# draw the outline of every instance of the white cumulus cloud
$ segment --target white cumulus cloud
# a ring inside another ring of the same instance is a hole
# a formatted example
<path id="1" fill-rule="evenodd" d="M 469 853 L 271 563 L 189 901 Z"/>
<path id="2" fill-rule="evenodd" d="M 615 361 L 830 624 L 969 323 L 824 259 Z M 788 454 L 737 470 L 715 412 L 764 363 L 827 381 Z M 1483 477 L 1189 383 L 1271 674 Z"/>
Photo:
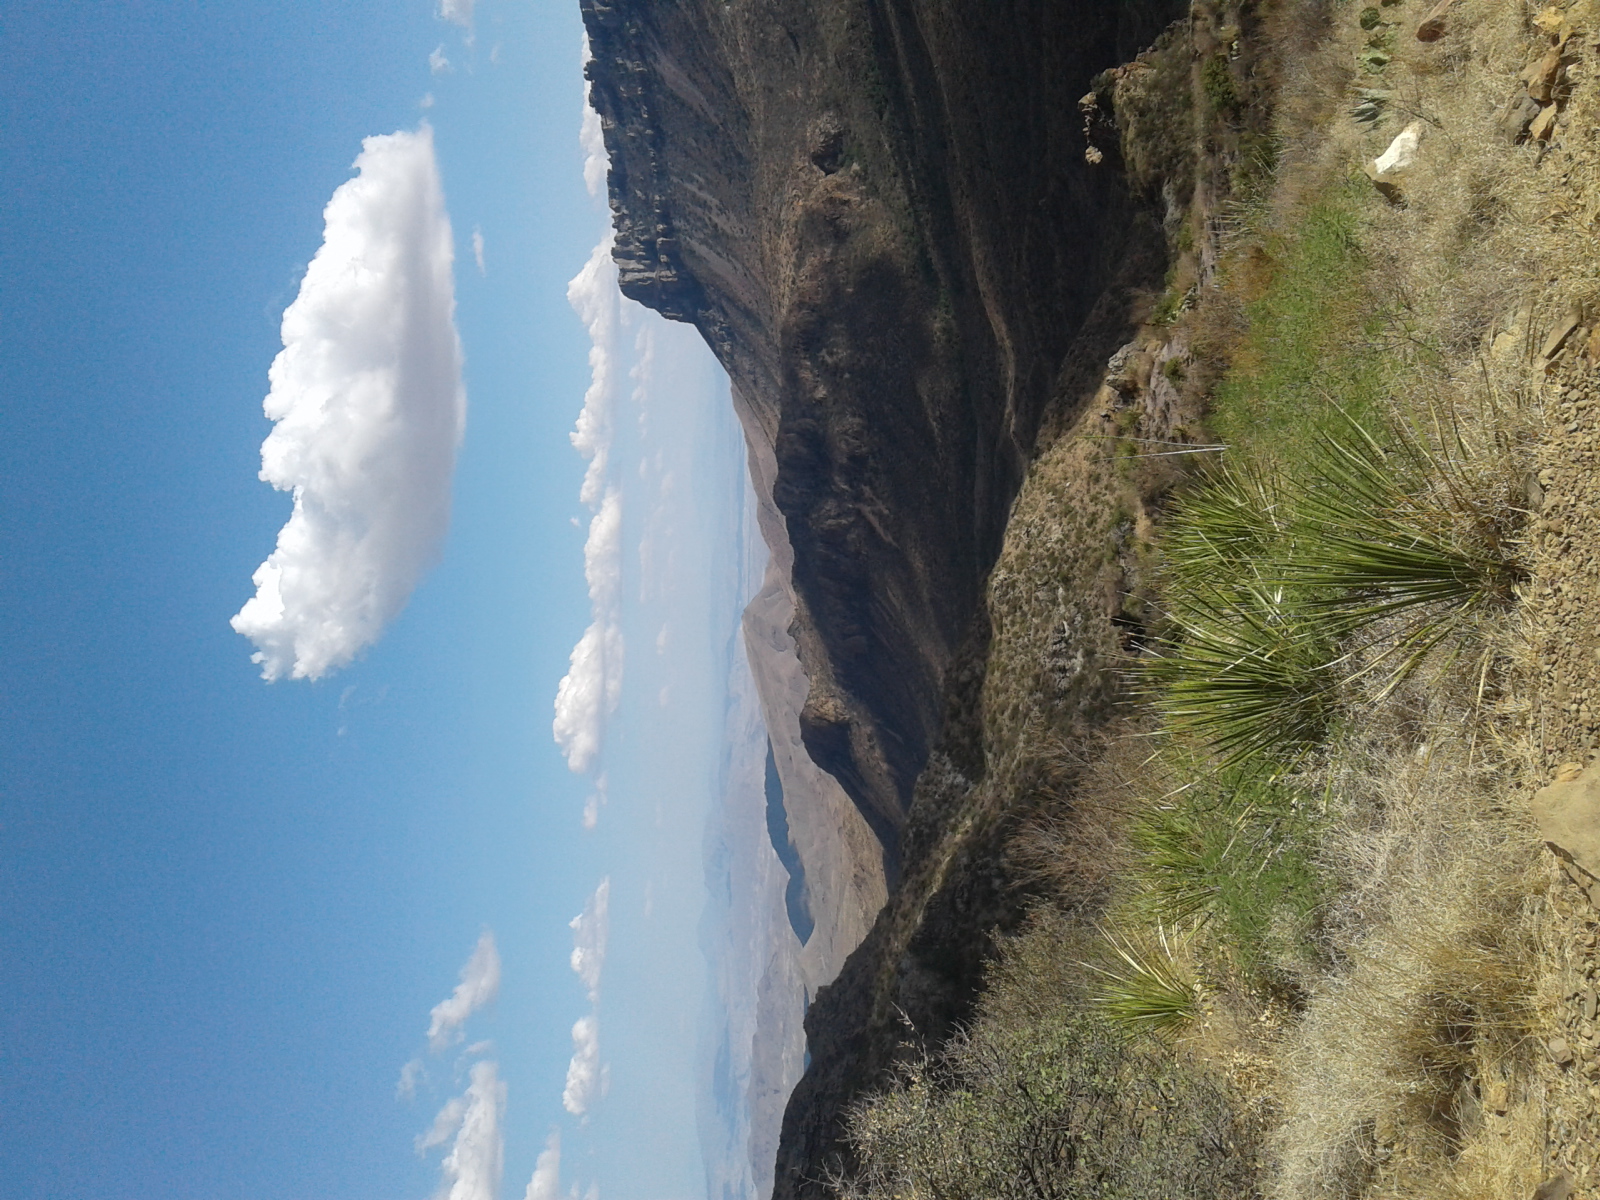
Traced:
<path id="1" fill-rule="evenodd" d="M 503 1172 L 503 1119 L 506 1095 L 506 1085 L 498 1078 L 497 1063 L 482 1060 L 472 1067 L 469 1086 L 463 1098 L 465 1105 L 452 1148 L 441 1163 L 443 1175 L 449 1186 L 444 1200 L 496 1200 Z"/>
<path id="2" fill-rule="evenodd" d="M 569 1064 L 563 1096 L 563 1106 L 576 1117 L 587 1113 L 599 1092 L 601 1079 L 598 1026 L 598 1017 L 592 1014 L 580 1018 L 572 1027 L 573 1054 Z"/>
<path id="3" fill-rule="evenodd" d="M 293 511 L 272 553 L 253 576 L 257 592 L 231 621 L 234 629 L 254 641 L 263 678 L 318 678 L 349 663 L 402 609 L 422 575 L 436 560 L 449 522 L 451 480 L 465 419 L 461 348 L 454 323 L 453 242 L 429 126 L 367 139 L 354 165 L 358 175 L 337 188 L 325 210 L 325 237 L 282 321 L 283 348 L 272 364 L 264 410 L 276 424 L 263 445 L 261 479 L 294 496 Z"/>
<path id="4" fill-rule="evenodd" d="M 585 81 L 585 101 L 580 132 L 580 144 L 583 156 L 583 175 L 587 189 L 592 197 L 601 198 L 606 184 L 609 162 L 604 142 L 601 118 L 592 103 L 592 85 Z M 585 35 L 583 46 L 583 58 L 586 64 L 590 57 L 588 43 Z"/>
<path id="5" fill-rule="evenodd" d="M 537 1158 L 534 1171 L 525 1192 L 524 1200 L 560 1200 L 560 1133 L 558 1128 L 552 1128 L 545 1146 Z"/>
<path id="6" fill-rule="evenodd" d="M 620 616 L 622 560 L 622 500 L 620 490 L 609 478 L 615 404 L 622 382 L 619 361 L 623 335 L 622 305 L 608 232 L 568 288 L 568 300 L 584 322 L 590 335 L 591 382 L 570 440 L 588 462 L 579 498 L 592 512 L 585 548 L 585 572 L 591 603 L 591 623 L 571 653 L 569 670 L 558 686 L 552 731 L 572 770 L 582 772 L 593 766 L 601 748 L 606 720 L 620 699 L 624 650 Z"/>
<path id="7" fill-rule="evenodd" d="M 462 969 L 459 982 L 450 997 L 436 1005 L 431 1011 L 428 1038 L 431 1049 L 436 1053 L 462 1039 L 461 1028 L 471 1014 L 491 1002 L 497 994 L 500 981 L 501 965 L 492 932 L 486 930 L 481 936 L 470 958 Z"/>
<path id="8" fill-rule="evenodd" d="M 598 1002 L 600 981 L 605 957 L 609 926 L 608 913 L 610 884 L 609 877 L 604 877 L 581 913 L 568 924 L 573 931 L 574 945 L 570 958 L 570 966 L 585 986 L 592 1004 Z"/>
<path id="9" fill-rule="evenodd" d="M 438 14 L 440 18 L 463 27 L 470 27 L 472 23 L 475 0 L 440 0 Z"/>

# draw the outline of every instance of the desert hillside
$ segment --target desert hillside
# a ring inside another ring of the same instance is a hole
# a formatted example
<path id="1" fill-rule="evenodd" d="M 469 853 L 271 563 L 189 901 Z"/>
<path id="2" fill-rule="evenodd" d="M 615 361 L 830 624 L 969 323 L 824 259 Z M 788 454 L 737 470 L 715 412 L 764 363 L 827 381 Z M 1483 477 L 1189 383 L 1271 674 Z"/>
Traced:
<path id="1" fill-rule="evenodd" d="M 768 716 L 840 790 L 831 807 L 785 793 L 807 879 L 836 879 L 831 971 L 805 1017 L 810 1064 L 789 1102 L 776 1161 L 776 1196 L 1586 1197 L 1600 1157 L 1596 920 L 1600 913 L 1600 622 L 1600 487 L 1595 481 L 1600 355 L 1600 8 L 1465 0 L 1210 2 L 1191 5 L 780 4 L 734 6 L 586 4 L 629 294 L 698 325 L 735 377 L 777 569 L 760 625 L 803 672 L 772 670 Z"/>

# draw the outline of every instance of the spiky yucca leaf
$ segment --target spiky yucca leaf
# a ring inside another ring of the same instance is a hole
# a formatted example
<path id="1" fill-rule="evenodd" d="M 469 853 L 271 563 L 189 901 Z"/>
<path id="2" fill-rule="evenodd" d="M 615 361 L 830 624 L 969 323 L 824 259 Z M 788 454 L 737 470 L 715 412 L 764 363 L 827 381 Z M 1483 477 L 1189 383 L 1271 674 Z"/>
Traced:
<path id="1" fill-rule="evenodd" d="M 1336 710 L 1340 674 L 1335 665 L 1338 655 L 1328 624 L 1311 619 L 1291 592 L 1282 586 L 1252 585 L 1229 588 L 1217 585 L 1175 597 L 1169 616 L 1179 632 L 1166 653 L 1149 664 L 1155 695 L 1171 728 L 1199 736 L 1226 767 L 1257 757 L 1282 763 L 1292 762 L 1323 741 Z"/>
<path id="2" fill-rule="evenodd" d="M 1113 928 L 1099 929 L 1114 959 L 1109 965 L 1085 964 L 1104 981 L 1092 1001 L 1106 1019 L 1128 1031 L 1170 1034 L 1189 1022 L 1198 1012 L 1201 995 L 1198 979 L 1178 961 L 1181 943 L 1162 926 L 1156 927 L 1154 940 L 1142 943 Z"/>
<path id="3" fill-rule="evenodd" d="M 1217 464 L 1204 468 L 1193 486 L 1175 501 L 1162 545 L 1162 557 L 1169 580 L 1179 588 L 1210 584 L 1223 574 L 1254 574 L 1258 565 L 1278 553 L 1277 546 L 1287 535 L 1292 522 L 1282 482 L 1275 474 L 1253 465 Z"/>
<path id="4" fill-rule="evenodd" d="M 1450 643 L 1456 652 L 1473 641 L 1477 623 L 1484 613 L 1508 607 L 1526 574 L 1515 533 L 1524 513 L 1508 499 L 1505 456 L 1478 454 L 1460 437 L 1450 438 L 1440 421 L 1432 439 L 1395 424 L 1380 437 L 1347 417 L 1348 436 L 1321 438 L 1311 484 L 1295 502 L 1295 536 L 1286 578 L 1305 592 L 1307 609 L 1328 614 L 1345 636 L 1381 627 L 1376 653 L 1354 676 L 1380 670 L 1388 675 L 1380 694 L 1391 692 L 1438 648 Z"/>
<path id="5" fill-rule="evenodd" d="M 1352 422 L 1353 435 L 1345 439 L 1321 438 L 1312 486 L 1296 501 L 1298 540 L 1292 574 L 1299 582 L 1332 592 L 1312 602 L 1360 620 L 1374 620 L 1405 610 L 1438 605 L 1462 615 L 1513 600 L 1515 585 L 1526 576 L 1508 532 L 1504 497 L 1485 497 L 1481 473 L 1468 474 L 1460 460 L 1435 452 L 1413 435 L 1399 432 L 1386 447 L 1371 433 Z"/>

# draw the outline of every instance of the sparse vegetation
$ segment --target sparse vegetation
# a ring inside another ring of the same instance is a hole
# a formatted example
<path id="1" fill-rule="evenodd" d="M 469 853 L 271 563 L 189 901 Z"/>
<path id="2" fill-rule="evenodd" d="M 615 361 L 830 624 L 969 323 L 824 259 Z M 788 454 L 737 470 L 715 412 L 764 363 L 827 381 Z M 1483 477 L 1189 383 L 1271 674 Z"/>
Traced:
<path id="1" fill-rule="evenodd" d="M 1070 986 L 1053 967 L 1074 953 L 1070 933 L 1050 921 L 1037 924 L 993 969 L 982 1013 L 972 1032 L 956 1038 L 939 1056 L 909 1063 L 892 1091 L 854 1112 L 851 1131 L 867 1167 L 840 1187 L 851 1200 L 914 1196 L 1055 1200 L 1092 1196 L 1112 1200 L 1232 1198 L 1247 1194 L 1254 1167 L 1255 1131 L 1238 1115 L 1221 1081 L 1152 1047 L 1138 1045 L 1082 1005 L 1083 996 L 1058 992 L 1041 1000 L 1038 980 L 1019 965 L 1043 957 L 1046 974 Z"/>
<path id="2" fill-rule="evenodd" d="M 1531 469 L 1561 345 L 1545 336 L 1565 311 L 1586 330 L 1600 307 L 1600 258 L 1586 241 L 1600 203 L 1600 147 L 1568 131 L 1557 175 L 1536 143 L 1513 148 L 1495 127 L 1521 72 L 1569 29 L 1600 29 L 1600 9 L 1586 0 L 1560 9 L 1459 0 L 1438 43 L 1415 41 L 1420 0 L 1384 0 L 1381 6 L 1280 5 L 1267 31 L 1282 68 L 1276 128 L 1256 137 L 1258 169 L 1225 167 L 1235 200 L 1212 216 L 1217 282 L 1191 310 L 1157 304 L 1149 345 L 1186 348 L 1162 360 L 1165 384 L 1205 408 L 1205 437 L 1182 411 L 1162 417 L 1120 400 L 1073 450 L 1078 474 L 1136 494 L 1133 544 L 1118 549 L 1128 652 L 1121 693 L 1096 693 L 1088 676 L 1113 658 L 1088 615 L 1094 584 L 1042 550 L 1055 503 L 1056 554 L 1122 527 L 1065 501 L 1067 451 L 1053 447 L 1024 496 L 991 596 L 996 638 L 985 685 L 988 747 L 1078 731 L 1053 711 L 1093 692 L 1105 713 L 1132 696 L 1112 734 L 1081 749 L 1016 847 L 1052 902 L 996 962 L 988 995 L 969 1031 L 856 1113 L 862 1195 L 1127 1195 L 1059 1169 L 1054 1192 L 1015 1190 L 1023 1142 L 997 1115 L 1041 1081 L 1097 1071 L 1140 1096 L 1146 1079 L 1187 1081 L 1172 1114 L 1229 1110 L 1226 1140 L 1211 1135 L 1221 1117 L 1174 1116 L 1162 1130 L 1172 1177 L 1142 1176 L 1145 1195 L 1186 1195 L 1202 1160 L 1232 1195 L 1288 1199 L 1528 1196 L 1564 1162 L 1582 1197 L 1600 1181 L 1558 1144 L 1587 1084 L 1561 1075 L 1541 1042 L 1578 976 L 1551 930 L 1596 927 L 1552 895 L 1553 861 L 1530 833 L 1522 800 L 1559 759 L 1544 739 L 1528 597 L 1542 588 L 1538 530 L 1563 547 Z M 1400 203 L 1381 197 L 1358 171 L 1414 119 L 1428 127 Z M 1196 99 L 1248 122 L 1252 98 L 1223 90 L 1253 76 L 1206 49 Z M 1043 687 L 1041 617 L 1078 621 L 1047 644 L 1083 647 L 1069 689 Z M 1550 114 L 1577 123 L 1600 109 L 1600 80 L 1586 63 Z M 1075 1153 L 1128 1152 L 1140 1119 L 1117 1107 Z M 986 1176 L 917 1173 L 977 1142 L 995 1148 Z M 1187 281 L 1200 220 L 1189 214 L 1172 240 Z M 1560 387 L 1562 421 L 1575 421 L 1588 403 Z M 1180 479 L 1167 464 L 1192 450 L 1199 463 Z"/>

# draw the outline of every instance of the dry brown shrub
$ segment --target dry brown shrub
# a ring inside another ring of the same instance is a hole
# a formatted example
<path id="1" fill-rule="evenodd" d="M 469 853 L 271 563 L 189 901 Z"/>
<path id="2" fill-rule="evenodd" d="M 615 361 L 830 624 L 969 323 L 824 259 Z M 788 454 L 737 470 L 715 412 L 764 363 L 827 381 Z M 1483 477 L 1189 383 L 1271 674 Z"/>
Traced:
<path id="1" fill-rule="evenodd" d="M 1119 723 L 1080 753 L 1058 741 L 1053 750 L 1055 784 L 1011 844 L 1011 859 L 1031 883 L 1040 887 L 1060 910 L 1089 916 L 1103 908 L 1128 865 L 1127 821 L 1149 790 L 1152 769 L 1149 743 L 1128 725 Z"/>

